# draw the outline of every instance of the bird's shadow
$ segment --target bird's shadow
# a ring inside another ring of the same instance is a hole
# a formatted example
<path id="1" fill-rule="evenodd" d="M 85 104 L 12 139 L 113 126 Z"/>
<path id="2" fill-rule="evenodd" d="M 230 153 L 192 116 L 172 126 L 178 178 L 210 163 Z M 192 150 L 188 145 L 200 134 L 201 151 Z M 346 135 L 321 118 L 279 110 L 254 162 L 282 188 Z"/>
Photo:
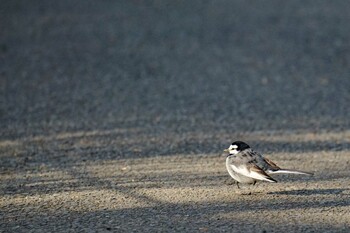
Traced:
<path id="1" fill-rule="evenodd" d="M 350 189 L 344 188 L 337 188 L 335 189 L 304 189 L 296 190 L 282 191 L 270 192 L 267 194 L 278 195 L 298 195 L 302 196 L 315 195 L 328 195 L 341 194 L 350 195 L 350 192 L 344 192 Z"/>

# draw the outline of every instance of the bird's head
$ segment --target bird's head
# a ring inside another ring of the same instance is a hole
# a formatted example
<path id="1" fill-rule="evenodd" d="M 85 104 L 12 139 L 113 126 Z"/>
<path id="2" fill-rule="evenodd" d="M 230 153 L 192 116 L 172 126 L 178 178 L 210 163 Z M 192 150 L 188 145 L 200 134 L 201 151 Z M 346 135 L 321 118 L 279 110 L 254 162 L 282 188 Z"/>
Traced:
<path id="1" fill-rule="evenodd" d="M 228 148 L 223 151 L 228 152 L 229 152 L 229 155 L 234 155 L 239 153 L 240 151 L 250 148 L 250 146 L 244 142 L 240 141 L 236 141 L 232 143 L 229 148 Z"/>

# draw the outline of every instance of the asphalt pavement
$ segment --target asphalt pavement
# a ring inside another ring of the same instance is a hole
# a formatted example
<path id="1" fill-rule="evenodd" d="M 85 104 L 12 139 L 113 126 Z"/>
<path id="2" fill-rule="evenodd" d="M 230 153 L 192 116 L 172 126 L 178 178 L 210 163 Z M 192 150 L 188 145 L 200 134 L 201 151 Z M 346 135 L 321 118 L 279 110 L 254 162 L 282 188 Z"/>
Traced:
<path id="1" fill-rule="evenodd" d="M 0 8 L 0 232 L 322 232 L 349 232 L 350 226 L 350 76 L 350 3 L 346 1 L 225 1 L 144 1 L 140 0 L 120 1 L 47 1 L 1 0 Z M 243 140 L 281 166 L 313 172 L 313 177 L 285 175 L 276 176 L 278 184 L 260 183 L 253 189 L 238 190 L 226 171 L 223 151 L 233 140 Z"/>

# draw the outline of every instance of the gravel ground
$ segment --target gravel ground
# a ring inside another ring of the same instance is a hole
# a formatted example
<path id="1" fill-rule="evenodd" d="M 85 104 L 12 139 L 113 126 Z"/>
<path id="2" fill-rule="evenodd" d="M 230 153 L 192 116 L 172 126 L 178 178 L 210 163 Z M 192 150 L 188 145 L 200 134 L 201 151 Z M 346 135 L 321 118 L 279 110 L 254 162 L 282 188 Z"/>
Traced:
<path id="1" fill-rule="evenodd" d="M 233 1 L 229 0 L 207 1 L 87 1 L 1 0 L 0 8 L 0 232 L 350 232 L 350 77 L 350 3 L 346 1 Z M 239 190 L 226 172 L 225 157 L 221 152 L 234 140 L 244 140 L 281 166 L 314 172 L 314 176 L 279 175 L 277 184 L 259 183 L 250 195 L 241 195 L 249 189 Z"/>

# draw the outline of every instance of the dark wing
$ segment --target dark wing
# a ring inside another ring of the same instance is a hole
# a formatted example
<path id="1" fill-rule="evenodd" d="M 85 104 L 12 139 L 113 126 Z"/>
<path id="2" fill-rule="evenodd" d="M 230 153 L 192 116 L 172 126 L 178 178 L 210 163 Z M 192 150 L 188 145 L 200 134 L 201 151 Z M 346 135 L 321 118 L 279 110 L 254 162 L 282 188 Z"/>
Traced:
<path id="1" fill-rule="evenodd" d="M 270 182 L 277 182 L 277 181 L 270 177 L 265 171 L 265 167 L 268 168 L 268 164 L 265 161 L 262 156 L 251 149 L 246 149 L 231 157 L 230 165 L 234 171 L 244 176 L 245 176 L 258 180 L 262 180 Z"/>
<path id="2" fill-rule="evenodd" d="M 275 171 L 280 170 L 280 167 L 275 164 L 275 163 L 268 159 L 263 157 L 261 154 L 252 150 L 251 151 L 247 151 L 254 160 L 256 165 L 266 172 L 267 171 Z"/>
<path id="3" fill-rule="evenodd" d="M 264 157 L 265 162 L 271 167 L 271 170 L 279 170 L 282 169 L 273 162 L 269 159 L 265 158 Z"/>

